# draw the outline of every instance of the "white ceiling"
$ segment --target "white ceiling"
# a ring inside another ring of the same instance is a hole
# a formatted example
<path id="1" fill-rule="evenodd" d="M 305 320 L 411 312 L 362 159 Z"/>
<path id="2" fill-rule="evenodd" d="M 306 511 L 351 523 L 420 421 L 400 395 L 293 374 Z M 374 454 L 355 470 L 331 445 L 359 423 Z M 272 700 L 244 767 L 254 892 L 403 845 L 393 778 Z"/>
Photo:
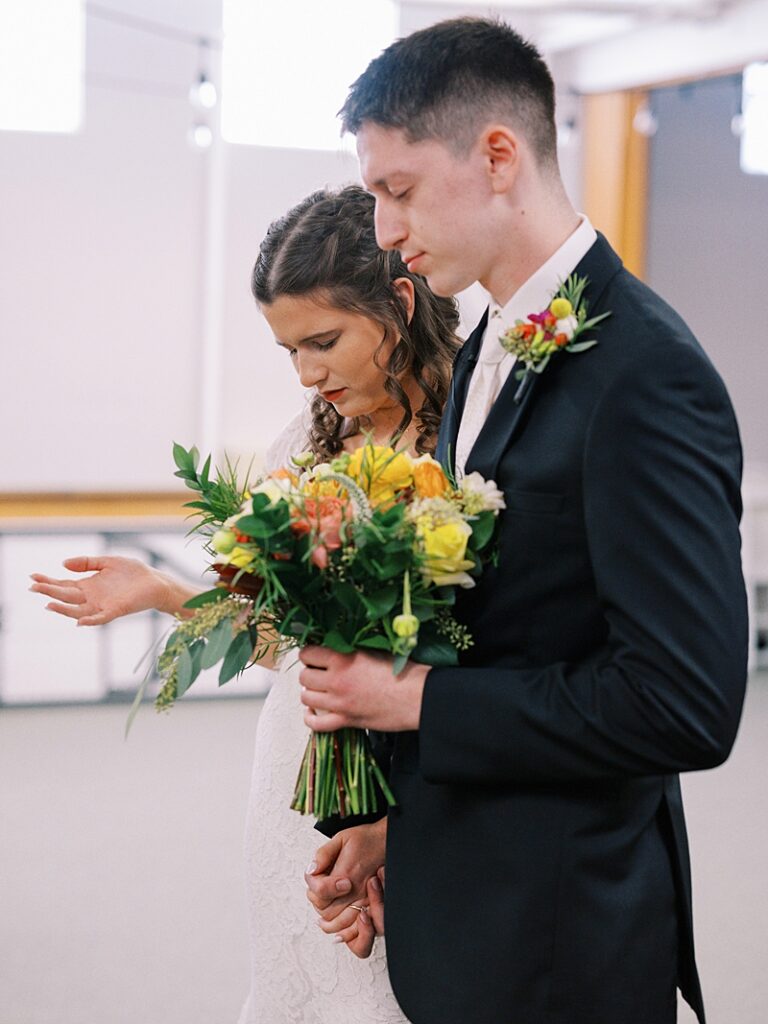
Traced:
<path id="1" fill-rule="evenodd" d="M 746 0 L 502 0 L 494 3 L 487 0 L 399 0 L 401 7 L 411 12 L 420 9 L 427 15 L 431 9 L 439 10 L 439 17 L 474 13 L 500 15 L 513 24 L 524 35 L 531 39 L 547 54 L 569 50 L 661 22 L 695 22 L 710 21 L 743 4 Z"/>
<path id="2" fill-rule="evenodd" d="M 746 0 L 511 0 L 493 3 L 488 0 L 395 0 L 409 17 L 405 19 L 410 26 L 416 17 L 425 24 L 440 18 L 472 13 L 500 15 L 513 22 L 520 31 L 531 38 L 547 53 L 559 52 L 630 31 L 660 21 L 694 21 L 709 20 L 743 4 Z M 95 0 L 86 4 L 91 14 L 98 17 L 99 12 L 149 21 L 210 38 L 217 38 L 221 32 L 222 0 Z"/>

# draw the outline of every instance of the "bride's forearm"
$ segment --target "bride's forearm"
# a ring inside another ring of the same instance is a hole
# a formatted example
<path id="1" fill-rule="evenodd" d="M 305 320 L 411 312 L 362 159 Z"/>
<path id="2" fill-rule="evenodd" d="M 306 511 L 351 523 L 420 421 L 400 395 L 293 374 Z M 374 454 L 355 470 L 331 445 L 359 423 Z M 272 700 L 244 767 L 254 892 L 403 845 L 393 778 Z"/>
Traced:
<path id="1" fill-rule="evenodd" d="M 263 668 L 272 670 L 276 668 L 279 657 L 278 651 L 280 642 L 280 636 L 275 630 L 272 622 L 268 620 L 262 620 L 258 626 L 258 641 L 254 650 L 254 661 Z M 256 655 L 263 649 L 264 653 L 256 659 Z"/>
<path id="2" fill-rule="evenodd" d="M 154 606 L 156 610 L 168 614 L 187 618 L 192 616 L 193 611 L 184 607 L 185 603 L 193 597 L 202 592 L 201 588 L 184 583 L 165 573 L 155 570 L 158 585 L 157 596 Z"/>

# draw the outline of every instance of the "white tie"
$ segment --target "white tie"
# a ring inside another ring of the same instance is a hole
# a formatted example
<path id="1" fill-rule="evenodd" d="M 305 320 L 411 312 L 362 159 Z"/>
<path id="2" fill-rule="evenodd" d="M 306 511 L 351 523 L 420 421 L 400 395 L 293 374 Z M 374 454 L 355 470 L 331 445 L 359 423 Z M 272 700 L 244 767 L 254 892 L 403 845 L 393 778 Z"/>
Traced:
<path id="1" fill-rule="evenodd" d="M 468 456 L 501 389 L 504 379 L 500 371 L 501 363 L 508 354 L 498 341 L 503 329 L 500 307 L 494 307 L 489 318 L 475 369 L 471 377 L 457 437 L 455 466 L 457 474 L 463 474 Z"/>

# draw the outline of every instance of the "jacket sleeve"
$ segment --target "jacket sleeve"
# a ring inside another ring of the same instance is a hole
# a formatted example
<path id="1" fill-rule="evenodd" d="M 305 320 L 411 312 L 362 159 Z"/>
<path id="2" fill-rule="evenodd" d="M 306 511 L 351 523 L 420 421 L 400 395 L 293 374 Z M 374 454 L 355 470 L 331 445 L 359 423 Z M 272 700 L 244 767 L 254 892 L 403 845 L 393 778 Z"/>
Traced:
<path id="1" fill-rule="evenodd" d="M 741 456 L 737 426 L 724 386 L 704 356 L 688 346 L 656 346 L 656 358 L 623 373 L 604 392 L 592 412 L 583 455 L 583 514 L 596 591 L 607 626 L 606 642 L 585 661 L 521 668 L 432 668 L 426 679 L 419 734 L 420 771 L 429 782 L 491 785 L 519 781 L 581 780 L 666 773 L 714 767 L 726 759 L 736 736 L 746 683 L 747 623 L 739 537 Z"/>

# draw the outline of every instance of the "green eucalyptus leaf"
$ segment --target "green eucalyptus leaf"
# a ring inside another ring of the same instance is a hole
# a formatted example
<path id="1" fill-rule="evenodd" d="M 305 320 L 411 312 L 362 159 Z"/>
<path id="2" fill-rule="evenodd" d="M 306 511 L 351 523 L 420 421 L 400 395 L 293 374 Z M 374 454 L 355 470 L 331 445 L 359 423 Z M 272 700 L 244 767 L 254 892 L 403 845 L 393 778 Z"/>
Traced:
<path id="1" fill-rule="evenodd" d="M 209 669 L 224 657 L 233 640 L 232 622 L 231 618 L 225 618 L 217 624 L 210 634 L 201 659 L 201 665 L 203 669 Z"/>
<path id="2" fill-rule="evenodd" d="M 177 681 L 177 697 L 181 697 L 189 688 L 192 682 L 193 669 L 194 667 L 192 656 L 188 648 L 184 648 L 181 652 L 178 658 Z"/>
<path id="3" fill-rule="evenodd" d="M 178 629 L 174 629 L 170 634 L 167 639 L 165 644 L 164 651 L 166 651 L 170 648 L 177 638 L 179 631 Z"/>
<path id="4" fill-rule="evenodd" d="M 219 686 L 223 685 L 243 670 L 252 656 L 253 651 L 248 630 L 238 634 L 231 644 L 224 659 L 219 676 Z"/>
<path id="5" fill-rule="evenodd" d="M 597 340 L 591 340 L 589 341 L 577 342 L 566 347 L 565 352 L 573 354 L 587 350 L 598 344 Z"/>

